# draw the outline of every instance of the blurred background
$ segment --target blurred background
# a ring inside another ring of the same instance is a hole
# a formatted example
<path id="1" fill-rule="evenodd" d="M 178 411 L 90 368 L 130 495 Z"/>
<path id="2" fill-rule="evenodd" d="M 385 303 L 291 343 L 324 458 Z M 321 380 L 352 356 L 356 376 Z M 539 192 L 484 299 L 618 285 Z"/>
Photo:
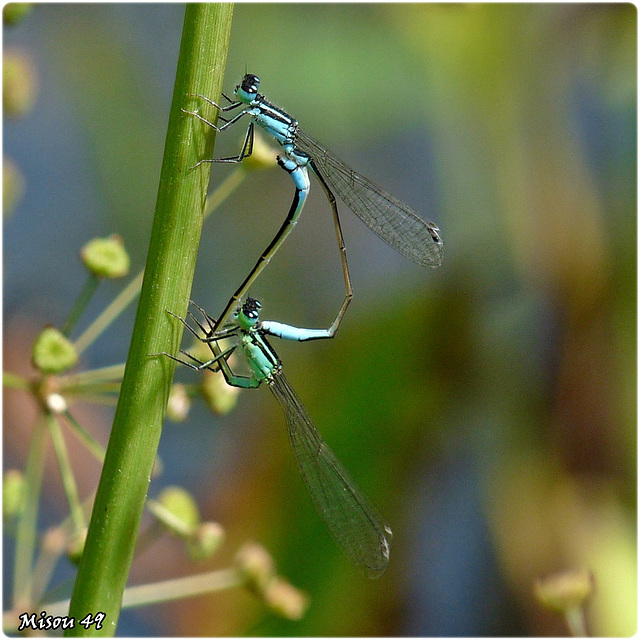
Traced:
<path id="1" fill-rule="evenodd" d="M 597 586 L 586 610 L 592 635 L 627 636 L 636 632 L 636 186 L 637 16 L 632 4 L 580 5 L 238 4 L 235 11 L 225 85 L 228 94 L 247 70 L 262 78 L 261 93 L 290 112 L 312 136 L 441 228 L 446 258 L 439 270 L 420 269 L 386 246 L 341 205 L 355 297 L 336 340 L 303 344 L 275 344 L 290 379 L 327 442 L 395 530 L 389 570 L 375 582 L 359 576 L 334 546 L 305 493 L 290 452 L 283 415 L 267 390 L 244 391 L 234 412 L 220 419 L 198 404 L 184 424 L 166 423 L 159 450 L 165 472 L 150 485 L 151 497 L 171 483 L 193 491 L 204 517 L 222 523 L 228 536 L 222 551 L 203 567 L 190 562 L 178 540 L 167 540 L 135 561 L 130 583 L 139 584 L 226 566 L 242 542 L 255 539 L 271 552 L 281 574 L 311 597 L 310 609 L 300 622 L 283 620 L 242 590 L 123 612 L 118 635 L 415 636 L 566 635 L 563 618 L 543 608 L 533 595 L 535 578 L 566 569 L 589 569 Z M 143 267 L 147 251 L 185 7 L 176 4 L 38 5 L 20 25 L 4 28 L 4 56 L 24 59 L 33 81 L 32 106 L 26 116 L 11 119 L 5 104 L 4 137 L 5 185 L 4 254 L 4 369 L 28 375 L 31 341 L 46 323 L 61 326 L 86 279 L 77 251 L 92 237 L 118 233 L 132 255 L 132 277 Z M 192 298 L 216 316 L 277 230 L 289 207 L 293 186 L 284 171 L 253 172 L 204 226 Z M 251 292 L 263 302 L 263 318 L 310 327 L 328 326 L 343 298 L 343 288 L 330 211 L 316 182 L 302 220 Z M 9 390 L 4 393 L 4 468 L 23 468 L 35 408 L 25 394 Z M 83 368 L 96 368 L 125 361 L 135 309 L 131 308 L 85 353 Z M 41 527 L 65 517 L 67 506 L 53 460 L 47 464 Z M 75 413 L 105 445 L 113 411 L 84 405 Z M 83 452 L 73 462 L 83 497 L 94 489 L 100 469 Z M 125 285 L 103 284 L 83 321 L 87 326 Z M 218 137 L 217 156 L 238 150 L 244 132 L 238 128 Z M 5 595 L 10 588 L 13 544 L 5 536 Z M 75 575 L 69 563 L 57 569 L 61 581 Z M 214 166 L 213 184 L 233 169 Z M 193 383 L 196 373 L 183 369 L 176 378 Z"/>

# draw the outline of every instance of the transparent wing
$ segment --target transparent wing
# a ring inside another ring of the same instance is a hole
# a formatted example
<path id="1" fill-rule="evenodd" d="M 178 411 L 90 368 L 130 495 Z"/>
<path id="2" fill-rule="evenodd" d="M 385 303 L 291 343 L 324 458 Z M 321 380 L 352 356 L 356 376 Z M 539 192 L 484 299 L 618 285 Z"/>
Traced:
<path id="1" fill-rule="evenodd" d="M 331 188 L 367 226 L 383 240 L 402 254 L 418 264 L 425 266 L 436 267 L 442 263 L 444 250 L 438 227 L 433 222 L 423 220 L 409 206 L 395 198 L 376 184 L 351 169 L 329 151 L 302 131 L 297 131 L 296 146 L 311 158 L 316 170 Z"/>
<path id="2" fill-rule="evenodd" d="M 281 372 L 276 372 L 268 386 L 284 410 L 293 453 L 303 479 L 316 509 L 336 541 L 357 568 L 370 578 L 376 578 L 384 572 L 388 564 L 392 531 L 376 512 L 375 508 L 359 491 L 333 453 L 322 439 L 297 395 Z"/>

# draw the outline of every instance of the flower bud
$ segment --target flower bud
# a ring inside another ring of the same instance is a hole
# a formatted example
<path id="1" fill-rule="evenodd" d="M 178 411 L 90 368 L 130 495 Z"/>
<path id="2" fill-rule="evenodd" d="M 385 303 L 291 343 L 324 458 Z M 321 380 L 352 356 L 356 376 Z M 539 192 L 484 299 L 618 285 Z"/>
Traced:
<path id="1" fill-rule="evenodd" d="M 308 607 L 309 603 L 309 598 L 305 593 L 297 589 L 281 577 L 276 576 L 268 584 L 264 592 L 264 599 L 266 603 L 274 612 L 283 617 L 292 620 L 298 620 L 302 618 Z"/>
<path id="2" fill-rule="evenodd" d="M 538 599 L 549 608 L 561 612 L 581 606 L 588 597 L 593 593 L 594 585 L 594 578 L 592 572 L 585 570 L 568 570 L 540 578 L 535 582 L 535 592 Z"/>
<path id="3" fill-rule="evenodd" d="M 46 327 L 38 336 L 35 341 L 32 350 L 32 361 L 35 367 L 43 373 L 48 374 L 60 373 L 74 366 L 78 360 L 78 356 L 74 346 L 59 330 L 53 327 Z"/>
<path id="4" fill-rule="evenodd" d="M 235 558 L 235 563 L 245 576 L 247 580 L 247 586 L 258 593 L 262 593 L 269 582 L 275 576 L 275 565 L 272 558 L 265 548 L 256 543 L 246 543 L 238 551 Z"/>
<path id="5" fill-rule="evenodd" d="M 222 543 L 224 539 L 224 530 L 220 524 L 213 522 L 205 522 L 198 526 L 193 534 L 188 540 L 188 549 L 190 557 L 194 560 L 204 560 L 209 558 L 215 553 Z"/>
<path id="6" fill-rule="evenodd" d="M 120 237 L 114 234 L 106 238 L 96 238 L 88 242 L 81 250 L 81 257 L 85 265 L 91 273 L 98 277 L 111 278 L 117 278 L 125 276 L 129 272 L 130 264 L 130 259 L 124 247 L 124 243 Z"/>
<path id="7" fill-rule="evenodd" d="M 192 496 L 185 490 L 180 487 L 174 486 L 166 488 L 161 492 L 156 501 L 150 502 L 149 508 L 157 519 L 171 531 L 178 535 L 187 537 L 193 535 L 194 530 L 200 524 L 200 514 L 196 503 Z"/>

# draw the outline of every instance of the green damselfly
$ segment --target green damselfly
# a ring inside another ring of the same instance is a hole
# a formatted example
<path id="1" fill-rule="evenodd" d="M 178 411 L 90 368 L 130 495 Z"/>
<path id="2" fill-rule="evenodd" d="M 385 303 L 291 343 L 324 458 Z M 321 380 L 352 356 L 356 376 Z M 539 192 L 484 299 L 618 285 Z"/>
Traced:
<path id="1" fill-rule="evenodd" d="M 284 375 L 281 361 L 267 339 L 269 335 L 288 340 L 305 341 L 332 337 L 329 329 L 307 329 L 270 321 L 260 321 L 261 302 L 249 297 L 235 313 L 232 322 L 226 323 L 220 331 L 215 332 L 216 320 L 192 302 L 202 315 L 203 323 L 190 311 L 189 316 L 197 325 L 199 332 L 183 319 L 176 316 L 192 334 L 211 348 L 213 357 L 203 362 L 182 349 L 187 361 L 166 353 L 162 354 L 198 371 L 206 369 L 221 371 L 229 385 L 244 388 L 256 388 L 265 383 L 282 408 L 285 416 L 292 450 L 299 470 L 315 507 L 333 537 L 351 561 L 362 573 L 371 578 L 379 577 L 387 569 L 392 533 L 373 505 L 358 489 L 332 451 L 323 440 L 304 406 Z M 248 365 L 250 375 L 240 375 L 232 370 L 227 359 L 237 350 L 243 354 Z M 231 346 L 226 347 L 221 343 L 231 340 Z"/>

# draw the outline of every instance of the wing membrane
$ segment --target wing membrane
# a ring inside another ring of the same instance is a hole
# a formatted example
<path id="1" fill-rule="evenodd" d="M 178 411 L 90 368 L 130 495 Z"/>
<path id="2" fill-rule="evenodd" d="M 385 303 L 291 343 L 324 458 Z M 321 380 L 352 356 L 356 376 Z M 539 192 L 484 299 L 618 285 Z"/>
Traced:
<path id="1" fill-rule="evenodd" d="M 391 531 L 378 514 L 375 508 L 358 490 L 334 454 L 322 439 L 297 395 L 281 372 L 276 372 L 269 386 L 284 411 L 292 449 L 302 477 L 317 511 L 338 544 L 361 572 L 372 578 L 382 575 L 388 565 L 390 548 Z"/>
<path id="2" fill-rule="evenodd" d="M 407 205 L 394 197 L 376 184 L 354 171 L 303 131 L 299 130 L 296 139 L 296 146 L 312 159 L 312 167 L 326 182 L 329 186 L 370 229 L 391 246 L 416 263 L 424 266 L 437 267 L 442 263 L 444 250 L 438 227 L 433 222 L 423 220 Z"/>

